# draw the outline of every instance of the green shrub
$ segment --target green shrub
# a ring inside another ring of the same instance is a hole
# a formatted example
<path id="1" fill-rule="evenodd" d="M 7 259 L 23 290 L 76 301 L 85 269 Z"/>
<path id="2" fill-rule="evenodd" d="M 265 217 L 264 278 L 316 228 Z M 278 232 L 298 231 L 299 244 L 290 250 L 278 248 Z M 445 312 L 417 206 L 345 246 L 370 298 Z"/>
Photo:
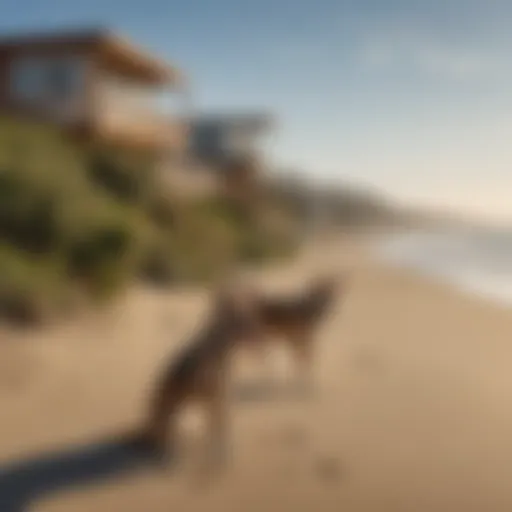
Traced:
<path id="1" fill-rule="evenodd" d="M 220 197 L 195 200 L 180 197 L 157 182 L 154 160 L 145 154 L 100 148 L 79 147 L 59 131 L 46 125 L 0 118 L 0 314 L 28 320 L 41 318 L 49 311 L 59 311 L 75 293 L 106 300 L 140 275 L 160 284 L 208 279 L 238 261 L 261 261 L 278 254 L 284 245 L 284 231 L 277 233 L 272 224 L 259 226 L 240 214 L 233 203 Z"/>
<path id="2" fill-rule="evenodd" d="M 143 239 L 143 229 L 142 224 L 135 213 L 112 203 L 97 201 L 96 208 L 86 211 L 80 222 L 75 226 L 74 232 L 69 234 L 64 247 L 64 256 L 66 260 L 69 276 L 83 285 L 96 297 L 108 297 L 132 278 L 136 272 L 140 249 Z M 74 218 L 78 221 L 78 216 Z"/>
<path id="3" fill-rule="evenodd" d="M 22 323 L 41 321 L 48 317 L 51 313 L 62 309 L 66 296 L 66 291 L 63 281 L 60 267 L 57 262 L 43 259 L 37 259 L 23 252 L 3 244 L 0 248 L 0 316 Z"/>
<path id="4" fill-rule="evenodd" d="M 172 256 L 173 252 L 173 246 L 169 234 L 162 231 L 156 231 L 146 245 L 140 264 L 140 273 L 143 278 L 147 279 L 150 283 L 158 285 L 168 285 L 176 280 L 177 269 L 174 268 Z"/>
<path id="5" fill-rule="evenodd" d="M 224 218 L 209 215 L 199 210 L 192 204 L 181 208 L 177 216 L 176 224 L 170 237 L 171 257 L 171 263 L 176 278 L 180 280 L 190 280 L 207 279 L 235 262 L 236 258 L 236 237 L 231 225 Z"/>
<path id="6" fill-rule="evenodd" d="M 39 252 L 47 250 L 55 243 L 57 235 L 56 204 L 50 192 L 44 190 L 26 176 L 15 170 L 0 171 L 0 234 L 3 240 L 8 241 L 25 249 Z"/>
<path id="7" fill-rule="evenodd" d="M 0 238 L 24 249 L 40 253 L 50 250 L 58 243 L 59 235 L 60 210 L 65 203 L 74 200 L 76 196 L 88 191 L 88 185 L 85 179 L 80 151 L 68 143 L 55 131 L 39 125 L 32 126 L 13 122 L 10 132 L 5 125 L 0 125 Z"/>
<path id="8" fill-rule="evenodd" d="M 110 151 L 95 149 L 90 151 L 87 168 L 88 175 L 92 182 L 96 184 L 112 196 L 122 201 L 139 204 L 145 201 L 150 192 L 154 177 L 154 170 L 155 162 L 145 154 L 130 152 Z"/>
<path id="9" fill-rule="evenodd" d="M 175 227 L 178 211 L 178 201 L 169 194 L 166 190 L 162 190 L 155 186 L 149 193 L 145 206 L 145 210 L 151 222 L 157 227 L 164 230 L 171 230 Z"/>
<path id="10" fill-rule="evenodd" d="M 88 291 L 98 296 L 109 295 L 130 278 L 135 267 L 136 249 L 140 241 L 140 224 L 137 213 L 122 205 L 119 200 L 92 180 L 87 168 L 88 160 L 85 149 L 78 148 L 57 131 L 46 126 L 12 121 L 0 125 L 0 134 L 7 135 L 0 140 L 0 240 L 20 250 L 36 254 L 43 258 L 56 259 L 62 262 L 70 281 L 86 286 Z"/>
<path id="11" fill-rule="evenodd" d="M 206 198 L 199 200 L 191 204 L 195 209 L 203 215 L 210 217 L 222 219 L 223 221 L 232 226 L 233 229 L 243 229 L 245 227 L 245 219 L 239 215 L 239 212 L 236 206 L 232 202 L 221 197 L 217 196 L 217 197 Z"/>
<path id="12" fill-rule="evenodd" d="M 296 244 L 290 224 L 286 222 L 286 217 L 282 211 L 276 211 L 267 204 L 256 219 L 242 215 L 236 205 L 221 197 L 202 200 L 196 204 L 196 208 L 204 215 L 211 219 L 217 219 L 225 225 L 231 234 L 231 244 L 237 261 L 252 263 L 260 263 L 273 258 L 289 256 Z"/>

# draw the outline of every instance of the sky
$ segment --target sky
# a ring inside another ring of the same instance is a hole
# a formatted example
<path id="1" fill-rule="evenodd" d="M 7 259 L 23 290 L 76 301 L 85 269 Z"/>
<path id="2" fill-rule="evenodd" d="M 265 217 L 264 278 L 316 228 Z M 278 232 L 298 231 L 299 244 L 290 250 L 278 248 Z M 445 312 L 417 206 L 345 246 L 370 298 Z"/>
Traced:
<path id="1" fill-rule="evenodd" d="M 277 123 L 268 140 L 268 157 L 277 166 L 329 183 L 349 182 L 371 186 L 407 203 L 441 208 L 502 223 L 512 223 L 512 1 L 497 0 L 225 0 L 137 0 L 0 0 L 0 32 L 85 25 L 115 28 L 149 50 L 183 68 L 190 80 L 195 110 L 260 109 L 274 113 Z"/>

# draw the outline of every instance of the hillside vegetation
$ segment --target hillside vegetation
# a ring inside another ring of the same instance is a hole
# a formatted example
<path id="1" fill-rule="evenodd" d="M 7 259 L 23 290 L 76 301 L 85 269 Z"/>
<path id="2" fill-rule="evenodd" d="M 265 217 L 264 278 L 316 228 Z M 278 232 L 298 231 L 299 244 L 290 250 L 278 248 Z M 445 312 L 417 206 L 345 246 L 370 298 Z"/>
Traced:
<path id="1" fill-rule="evenodd" d="M 3 118 L 0 122 L 0 316 L 25 321 L 36 321 L 62 314 L 76 306 L 93 301 L 106 301 L 136 279 L 145 279 L 162 286 L 181 281 L 203 280 L 239 261 L 259 261 L 290 252 L 295 241 L 273 221 L 250 221 L 239 218 L 229 202 L 221 197 L 182 200 L 176 192 L 161 186 L 154 171 L 154 163 L 148 155 L 79 146 L 56 130 L 44 125 Z"/>

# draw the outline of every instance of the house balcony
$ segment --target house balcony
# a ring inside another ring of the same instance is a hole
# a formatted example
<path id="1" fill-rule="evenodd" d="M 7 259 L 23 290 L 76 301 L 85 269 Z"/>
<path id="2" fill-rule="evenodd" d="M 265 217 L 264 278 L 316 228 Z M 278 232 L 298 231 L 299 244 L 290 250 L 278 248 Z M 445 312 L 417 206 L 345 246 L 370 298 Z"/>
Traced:
<path id="1" fill-rule="evenodd" d="M 174 119 L 170 119 L 163 114 L 151 113 L 139 113 L 135 115 L 126 112 L 122 114 L 105 114 L 97 122 L 96 134 L 100 141 L 116 145 L 178 152 L 186 149 L 188 129 L 185 123 Z"/>

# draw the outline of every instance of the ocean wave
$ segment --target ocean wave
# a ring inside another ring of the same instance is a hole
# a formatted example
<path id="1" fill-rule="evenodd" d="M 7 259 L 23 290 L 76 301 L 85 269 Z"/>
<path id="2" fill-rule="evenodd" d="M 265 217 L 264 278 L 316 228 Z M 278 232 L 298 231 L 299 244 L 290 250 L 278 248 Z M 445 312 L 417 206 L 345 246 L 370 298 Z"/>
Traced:
<path id="1" fill-rule="evenodd" d="M 379 241 L 376 248 L 378 257 L 389 263 L 415 270 L 453 285 L 465 292 L 498 302 L 503 305 L 512 306 L 512 233 L 507 231 L 471 232 L 446 231 L 434 233 L 419 232 L 398 235 Z"/>

